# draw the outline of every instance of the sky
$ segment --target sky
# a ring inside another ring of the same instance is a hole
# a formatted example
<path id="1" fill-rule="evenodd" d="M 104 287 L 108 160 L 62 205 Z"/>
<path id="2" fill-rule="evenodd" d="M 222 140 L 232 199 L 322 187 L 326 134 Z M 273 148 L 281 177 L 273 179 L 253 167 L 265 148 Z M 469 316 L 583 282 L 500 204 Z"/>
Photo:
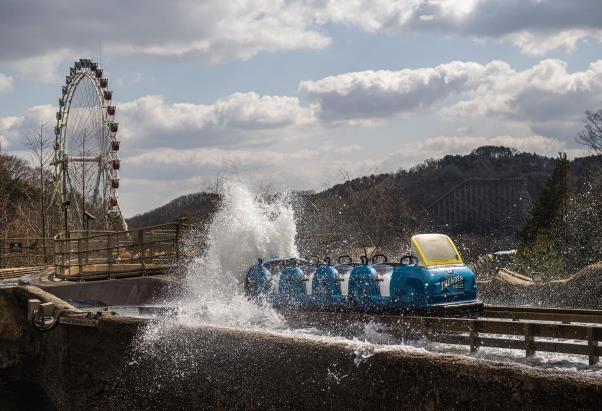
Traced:
<path id="1" fill-rule="evenodd" d="M 575 138 L 584 125 L 584 112 L 602 107 L 602 0 L 371 0 L 195 0 L 147 1 L 0 0 L 0 140 L 2 151 L 29 158 L 23 141 L 43 125 L 52 135 L 62 86 L 73 62 L 85 57 L 101 63 L 113 94 L 121 144 L 120 203 L 127 217 L 155 208 L 180 195 L 209 189 L 220 179 L 234 174 L 254 184 L 279 190 L 322 189 L 351 177 L 406 169 L 429 158 L 466 153 L 482 145 L 503 145 L 551 156 L 564 152 L 573 157 L 588 154 Z"/>

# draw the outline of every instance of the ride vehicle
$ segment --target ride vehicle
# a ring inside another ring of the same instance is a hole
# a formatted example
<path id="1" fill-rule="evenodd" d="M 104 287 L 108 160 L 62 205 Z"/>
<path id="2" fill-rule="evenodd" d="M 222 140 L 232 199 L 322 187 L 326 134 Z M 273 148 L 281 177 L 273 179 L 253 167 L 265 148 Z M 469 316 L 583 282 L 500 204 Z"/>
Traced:
<path id="1" fill-rule="evenodd" d="M 441 234 L 420 234 L 412 237 L 410 253 L 400 258 L 398 262 L 389 262 L 385 255 L 378 254 L 369 259 L 363 255 L 360 262 L 353 262 L 350 256 L 339 256 L 337 264 L 333 265 L 328 257 L 321 262 L 296 258 L 259 259 L 248 271 L 245 282 L 245 291 L 249 297 L 268 302 L 277 307 L 284 308 L 339 311 L 344 310 L 371 311 L 411 311 L 431 313 L 472 313 L 481 311 L 483 306 L 477 298 L 477 284 L 475 274 L 463 261 L 455 245 L 448 236 Z"/>

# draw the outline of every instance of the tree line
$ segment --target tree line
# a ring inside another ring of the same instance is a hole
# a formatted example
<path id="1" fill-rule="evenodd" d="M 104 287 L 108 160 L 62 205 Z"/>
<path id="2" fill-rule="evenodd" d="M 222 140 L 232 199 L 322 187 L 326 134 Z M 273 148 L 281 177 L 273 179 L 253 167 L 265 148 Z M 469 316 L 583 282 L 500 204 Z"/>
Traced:
<path id="1" fill-rule="evenodd" d="M 0 228 L 3 238 L 25 237 L 32 238 L 46 238 L 54 236 L 59 230 L 61 222 L 59 210 L 55 205 L 55 184 L 50 164 L 52 160 L 53 150 L 51 137 L 44 133 L 44 127 L 41 126 L 39 133 L 25 138 L 25 146 L 30 152 L 30 162 L 16 156 L 0 151 Z"/>

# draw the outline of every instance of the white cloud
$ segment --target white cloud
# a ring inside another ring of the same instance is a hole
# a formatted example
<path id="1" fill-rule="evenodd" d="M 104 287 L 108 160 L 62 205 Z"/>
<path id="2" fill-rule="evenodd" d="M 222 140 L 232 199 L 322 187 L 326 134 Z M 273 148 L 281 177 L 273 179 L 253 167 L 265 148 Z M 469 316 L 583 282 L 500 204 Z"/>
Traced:
<path id="1" fill-rule="evenodd" d="M 194 148 L 188 149 L 169 148 L 148 150 L 140 154 L 122 157 L 128 168 L 123 170 L 130 178 L 178 179 L 187 179 L 196 176 L 209 176 L 226 173 L 233 174 L 244 174 L 258 180 L 264 179 L 288 185 L 297 188 L 306 188 L 320 183 L 324 174 L 332 174 L 345 170 L 354 176 L 376 166 L 379 163 L 379 159 L 367 158 L 360 160 L 342 158 L 332 158 L 332 153 L 326 145 L 311 149 L 281 151 L 265 149 Z M 165 173 L 166 168 L 170 170 L 169 174 Z"/>
<path id="2" fill-rule="evenodd" d="M 81 2 L 74 8 L 69 0 L 44 1 L 36 0 L 23 0 L 0 6 L 0 61 L 13 62 L 20 76 L 48 81 L 58 75 L 52 68 L 69 56 L 97 54 L 101 44 L 106 54 L 118 56 L 147 56 L 172 59 L 193 58 L 209 64 L 248 59 L 262 52 L 279 52 L 304 49 L 322 49 L 332 42 L 328 29 L 333 25 L 351 26 L 370 33 L 405 35 L 409 33 L 433 33 L 481 40 L 502 41 L 518 47 L 523 53 L 539 56 L 557 50 L 572 51 L 580 41 L 591 39 L 602 42 L 602 2 L 595 0 L 568 1 L 564 0 L 303 0 L 258 0 L 250 2 L 178 0 L 174 1 L 147 0 L 142 7 L 138 3 L 107 0 L 101 2 Z"/>
<path id="3" fill-rule="evenodd" d="M 500 62 L 496 63 L 497 68 L 482 78 L 476 87 L 466 93 L 463 100 L 443 110 L 444 114 L 449 117 L 477 118 L 482 117 L 497 118 L 502 120 L 527 123 L 536 134 L 547 130 L 546 135 L 559 137 L 559 133 L 569 133 L 563 136 L 572 139 L 581 127 L 584 111 L 600 105 L 599 97 L 602 93 L 602 60 L 591 63 L 587 69 L 572 73 L 567 72 L 566 63 L 558 60 L 544 60 L 532 67 L 522 71 L 516 71 L 505 63 Z"/>
<path id="4" fill-rule="evenodd" d="M 37 81 L 50 84 L 60 84 L 62 79 L 58 73 L 59 66 L 67 57 L 78 53 L 67 50 L 55 50 L 39 55 L 33 55 L 16 59 L 11 62 L 17 76 L 24 79 Z"/>
<path id="5" fill-rule="evenodd" d="M 44 123 L 44 127 L 46 133 L 52 136 L 54 135 L 55 115 L 57 109 L 49 105 L 33 106 L 27 109 L 23 116 L 0 117 L 0 138 L 3 141 L 2 148 L 14 151 L 22 149 L 27 136 L 37 135 L 40 129 L 40 125 Z"/>
<path id="6" fill-rule="evenodd" d="M 475 86 L 475 82 L 479 82 L 490 67 L 470 62 L 452 62 L 432 68 L 408 69 L 397 71 L 384 70 L 356 72 L 327 77 L 317 81 L 301 81 L 299 88 L 300 95 L 305 99 L 318 105 L 323 119 L 335 121 L 385 117 L 405 112 L 427 109 L 454 93 L 460 93 Z"/>
<path id="7" fill-rule="evenodd" d="M 0 93 L 5 93 L 12 90 L 13 80 L 14 79 L 10 76 L 0 73 Z"/>
<path id="8" fill-rule="evenodd" d="M 120 124 L 118 138 L 123 140 L 123 149 L 135 151 L 160 147 L 166 147 L 255 146 L 302 136 L 302 129 L 315 123 L 314 109 L 300 106 L 297 97 L 277 96 L 261 96 L 253 92 L 236 93 L 218 100 L 212 104 L 170 103 L 165 102 L 162 96 L 147 96 L 121 104 L 117 103 L 117 113 L 115 118 Z M 22 116 L 0 117 L 0 136 L 3 136 L 5 148 L 18 146 L 23 140 L 25 136 L 37 131 L 41 123 L 46 124 L 48 133 L 52 133 L 55 123 L 55 115 L 57 108 L 50 105 L 30 107 Z M 70 121 L 76 121 L 73 112 L 70 117 Z"/>
<path id="9" fill-rule="evenodd" d="M 408 32 L 432 32 L 481 39 L 501 40 L 517 47 L 525 54 L 540 56 L 555 50 L 573 51 L 577 42 L 590 38 L 602 42 L 602 23 L 598 17 L 602 14 L 602 4 L 597 0 L 582 0 L 578 2 L 568 2 L 564 0 L 420 0 L 406 1 L 380 0 L 361 0 L 355 1 L 331 0 L 319 12 L 322 21 L 330 21 L 357 26 L 368 32 L 402 34 Z"/>
<path id="10" fill-rule="evenodd" d="M 305 137 L 314 133 L 323 125 L 354 126 L 388 122 L 405 113 L 407 119 L 418 113 L 438 115 L 441 120 L 455 123 L 454 128 L 462 127 L 478 131 L 477 122 L 498 121 L 505 126 L 504 134 L 511 128 L 523 133 L 528 129 L 535 135 L 571 140 L 582 127 L 584 111 L 598 106 L 602 88 L 602 60 L 591 63 L 585 70 L 568 73 L 566 63 L 559 60 L 544 60 L 527 69 L 517 70 L 501 60 L 485 64 L 466 62 L 453 62 L 430 68 L 353 72 L 299 83 L 299 95 L 307 104 L 302 104 L 297 96 L 261 96 L 255 92 L 235 93 L 209 104 L 169 103 L 161 96 L 147 96 L 118 105 L 116 120 L 121 123 L 119 136 L 124 142 L 124 146 L 133 151 L 159 147 L 253 147 Z M 44 121 L 53 124 L 54 108 L 48 105 L 30 109 L 25 115 L 0 129 L 9 145 L 27 129 L 34 129 L 42 120 L 39 112 L 44 111 Z"/>
<path id="11" fill-rule="evenodd" d="M 206 63 L 216 63 L 236 59 L 247 59 L 262 51 L 273 52 L 301 49 L 322 48 L 329 44 L 330 40 L 315 23 L 310 1 L 257 0 L 252 2 L 239 2 L 180 0 L 171 1 L 149 0 L 143 4 L 113 0 L 80 3 L 74 8 L 70 0 L 58 0 L 51 2 L 35 0 L 22 0 L 12 4 L 10 12 L 0 10 L 0 60 L 23 60 L 31 57 L 53 55 L 63 50 L 97 52 L 100 43 L 106 52 L 121 55 L 143 55 L 174 58 L 195 57 Z"/>
<path id="12" fill-rule="evenodd" d="M 354 72 L 299 83 L 299 96 L 269 96 L 252 92 L 231 94 L 210 104 L 172 103 L 160 96 L 147 96 L 117 105 L 116 119 L 120 124 L 118 136 L 122 143 L 124 189 L 131 201 L 146 209 L 150 206 L 135 199 L 135 183 L 125 189 L 127 181 L 160 180 L 167 199 L 187 191 L 191 186 L 229 170 L 248 175 L 255 179 L 293 188 L 320 188 L 325 181 L 336 182 L 344 176 L 352 177 L 377 171 L 388 171 L 411 166 L 428 158 L 455 153 L 466 153 L 481 145 L 502 145 L 553 156 L 561 150 L 576 156 L 574 136 L 581 128 L 584 109 L 597 107 L 602 90 L 602 60 L 590 64 L 586 69 L 569 73 L 566 64 L 559 60 L 545 60 L 521 71 L 500 60 L 482 64 L 471 62 L 453 62 L 430 68 Z M 21 148 L 25 136 L 36 132 L 44 121 L 50 134 L 54 125 L 56 106 L 33 106 L 21 116 L 0 118 L 0 139 L 3 148 L 15 152 Z M 366 120 L 376 122 L 375 127 L 357 127 Z"/>
<path id="13" fill-rule="evenodd" d="M 161 96 L 146 96 L 130 102 L 118 105 L 117 119 L 124 125 L 120 130 L 120 136 L 129 144 L 136 147 L 174 146 L 179 147 L 189 146 L 234 145 L 256 145 L 287 138 L 283 130 L 289 131 L 314 122 L 313 109 L 301 107 L 296 97 L 276 96 L 261 96 L 253 92 L 247 93 L 236 93 L 208 105 L 181 103 L 167 104 Z"/>
<path id="14" fill-rule="evenodd" d="M 547 33 L 531 32 L 524 30 L 519 32 L 506 35 L 504 38 L 517 47 L 525 54 L 539 57 L 544 56 L 552 51 L 561 50 L 567 52 L 571 52 L 575 49 L 578 42 L 590 38 L 594 39 L 598 41 L 602 41 L 602 30 L 595 30 L 573 29 L 571 30 L 566 30 L 554 33 Z"/>
<path id="15" fill-rule="evenodd" d="M 380 163 L 380 159 L 368 158 L 357 160 L 343 155 L 339 158 L 333 158 L 330 142 L 315 149 L 289 150 L 280 151 L 267 149 L 257 150 L 214 148 L 168 149 L 149 150 L 141 154 L 123 157 L 123 166 L 121 172 L 123 190 L 121 196 L 124 201 L 124 213 L 131 215 L 165 204 L 167 200 L 188 192 L 198 191 L 214 182 L 217 176 L 234 176 L 252 185 L 264 186 L 269 185 L 278 190 L 305 189 L 318 189 L 329 179 L 339 181 L 343 173 L 351 178 L 372 172 Z"/>
<path id="16" fill-rule="evenodd" d="M 569 73 L 565 62 L 558 60 L 544 60 L 529 68 L 521 71 L 513 69 L 507 62 L 493 61 L 484 65 L 471 62 L 452 62 L 432 68 L 407 69 L 398 71 L 366 71 L 341 74 L 314 81 L 304 81 L 300 83 L 299 92 L 302 97 L 316 107 L 316 114 L 328 122 L 357 124 L 362 120 L 390 118 L 406 113 L 415 113 L 424 111 L 439 112 L 449 120 L 468 119 L 476 120 L 488 118 L 502 120 L 509 125 L 513 123 L 527 125 L 535 134 L 572 139 L 582 126 L 583 112 L 600 104 L 599 97 L 602 93 L 602 60 L 592 63 L 585 70 Z"/>
<path id="17" fill-rule="evenodd" d="M 278 152 L 270 150 L 249 150 L 214 148 L 202 148 L 186 149 L 167 148 L 158 150 L 150 150 L 141 154 L 127 157 L 127 162 L 130 167 L 143 166 L 145 170 L 147 165 L 152 164 L 156 165 L 158 171 L 167 165 L 173 168 L 180 168 L 182 173 L 193 174 L 200 169 L 219 170 L 223 168 L 232 167 L 252 171 L 264 170 L 270 173 L 276 168 L 282 168 L 291 162 L 312 160 L 320 153 L 315 150 L 299 150 L 292 152 Z"/>

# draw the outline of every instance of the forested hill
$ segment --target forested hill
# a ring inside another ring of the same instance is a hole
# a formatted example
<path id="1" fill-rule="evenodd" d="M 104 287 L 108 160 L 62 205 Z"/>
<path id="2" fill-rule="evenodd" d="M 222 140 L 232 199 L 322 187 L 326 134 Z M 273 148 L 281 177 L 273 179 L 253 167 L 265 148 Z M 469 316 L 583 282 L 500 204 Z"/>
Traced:
<path id="1" fill-rule="evenodd" d="M 437 160 L 430 159 L 408 170 L 356 178 L 334 186 L 319 193 L 305 192 L 299 196 L 306 203 L 311 202 L 312 209 L 321 204 L 325 208 L 331 208 L 331 205 L 344 203 L 351 208 L 356 204 L 358 213 L 371 215 L 372 223 L 389 224 L 392 228 L 403 222 L 405 218 L 414 216 L 448 190 L 467 179 L 475 178 L 524 179 L 531 198 L 535 200 L 543 188 L 545 180 L 552 172 L 556 163 L 556 159 L 535 154 L 520 152 L 511 148 L 496 146 L 482 146 L 467 155 L 449 155 Z M 219 201 L 218 194 L 198 193 L 180 197 L 161 207 L 128 219 L 128 223 L 131 228 L 158 224 L 175 220 L 184 217 L 194 220 L 207 221 L 208 216 L 217 208 Z M 573 187 L 575 191 L 580 191 L 597 166 L 602 163 L 600 158 L 589 156 L 572 160 Z M 377 214 L 388 217 L 381 222 L 374 219 Z M 326 215 L 318 217 L 325 219 Z"/>
<path id="2" fill-rule="evenodd" d="M 389 190 L 395 191 L 412 209 L 420 209 L 429 205 L 443 193 L 464 180 L 474 178 L 525 179 L 528 191 L 532 199 L 536 199 L 543 187 L 545 179 L 552 173 L 557 159 L 530 153 L 520 152 L 514 149 L 500 146 L 481 146 L 467 155 L 448 155 L 440 159 L 429 159 L 408 170 L 400 170 L 395 173 L 387 173 L 357 178 L 334 186 L 318 194 L 322 196 L 340 195 L 350 191 L 360 191 L 376 185 L 383 185 Z M 575 190 L 579 190 L 598 164 L 602 164 L 599 157 L 590 156 L 578 158 L 572 161 L 573 182 Z"/>
<path id="3" fill-rule="evenodd" d="M 197 224 L 201 224 L 207 221 L 216 210 L 219 203 L 219 195 L 210 193 L 201 192 L 185 195 L 177 198 L 162 206 L 142 214 L 137 215 L 131 218 L 127 219 L 128 227 L 132 229 L 157 225 L 178 220 L 180 218 L 186 218 L 192 223 Z"/>

